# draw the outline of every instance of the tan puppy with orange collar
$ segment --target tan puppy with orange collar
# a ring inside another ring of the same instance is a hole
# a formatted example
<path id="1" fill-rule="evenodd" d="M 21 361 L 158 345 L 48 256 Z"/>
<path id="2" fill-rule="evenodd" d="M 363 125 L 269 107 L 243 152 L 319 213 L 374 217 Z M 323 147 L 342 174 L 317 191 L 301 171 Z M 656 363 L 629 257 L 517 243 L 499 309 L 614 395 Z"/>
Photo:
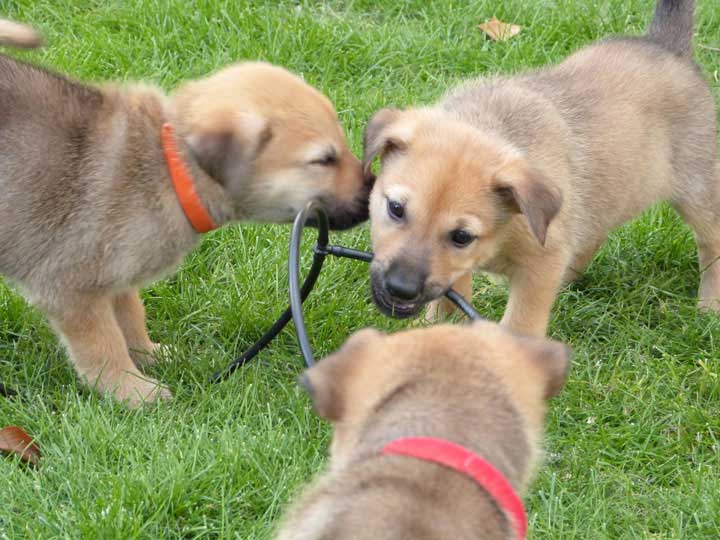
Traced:
<path id="1" fill-rule="evenodd" d="M 429 540 L 446 539 L 469 540 L 509 540 L 517 538 L 511 517 L 500 509 L 504 502 L 466 475 L 431 460 L 401 455 L 389 455 L 384 450 L 391 442 L 418 436 L 460 446 L 495 469 L 516 493 L 522 493 L 531 476 L 538 457 L 543 430 L 545 400 L 557 394 L 564 384 L 569 363 L 569 350 L 562 344 L 545 339 L 517 336 L 498 325 L 482 321 L 471 325 L 439 326 L 385 335 L 369 328 L 356 333 L 338 351 L 308 370 L 302 379 L 319 414 L 334 423 L 330 468 L 300 499 L 285 519 L 277 540 Z"/>
<path id="2" fill-rule="evenodd" d="M 67 348 L 78 375 L 99 389 L 133 405 L 171 394 L 155 381 L 142 375 L 137 366 L 152 362 L 154 345 L 147 334 L 138 287 L 173 270 L 200 239 L 200 233 L 238 220 L 287 223 L 310 200 L 321 200 L 328 210 L 332 228 L 346 228 L 366 219 L 370 184 L 364 180 L 359 160 L 350 152 L 332 104 L 321 93 L 284 69 L 261 63 L 236 64 L 202 80 L 185 83 L 170 98 L 154 87 L 140 84 L 89 86 L 0 54 L 0 272 L 18 285 L 30 301 L 44 311 Z M 0 44 L 35 46 L 40 40 L 29 28 L 0 20 Z"/>

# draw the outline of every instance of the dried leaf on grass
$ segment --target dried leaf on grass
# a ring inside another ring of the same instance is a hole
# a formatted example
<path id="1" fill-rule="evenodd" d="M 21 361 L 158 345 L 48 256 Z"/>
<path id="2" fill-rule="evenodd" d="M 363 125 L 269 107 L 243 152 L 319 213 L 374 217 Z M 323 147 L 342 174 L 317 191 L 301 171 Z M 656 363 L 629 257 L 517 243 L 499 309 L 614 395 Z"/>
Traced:
<path id="1" fill-rule="evenodd" d="M 520 33 L 521 29 L 521 26 L 503 22 L 494 17 L 490 20 L 480 24 L 479 28 L 486 33 L 489 38 L 496 41 L 504 41 L 509 39 Z"/>
<path id="2" fill-rule="evenodd" d="M 23 462 L 33 465 L 37 465 L 41 456 L 40 449 L 31 437 L 22 429 L 16 426 L 9 426 L 0 430 L 0 452 L 10 454 L 18 455 Z"/>

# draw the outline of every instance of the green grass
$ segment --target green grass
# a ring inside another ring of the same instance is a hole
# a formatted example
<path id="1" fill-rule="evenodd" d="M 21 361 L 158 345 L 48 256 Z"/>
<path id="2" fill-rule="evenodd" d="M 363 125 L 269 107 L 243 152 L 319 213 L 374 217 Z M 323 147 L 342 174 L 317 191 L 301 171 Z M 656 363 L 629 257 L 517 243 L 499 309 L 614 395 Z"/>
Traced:
<path id="1" fill-rule="evenodd" d="M 210 385 L 207 378 L 260 335 L 286 304 L 286 227 L 235 226 L 210 234 L 174 277 L 155 284 L 144 292 L 152 338 L 176 346 L 175 358 L 152 369 L 152 374 L 170 385 L 176 397 L 172 403 L 130 412 L 81 388 L 44 318 L 7 287 L 0 289 L 0 380 L 21 390 L 21 400 L 0 400 L 0 425 L 19 424 L 39 439 L 44 455 L 40 469 L 27 471 L 12 460 L 0 460 L 0 540 L 27 538 L 236 538 L 250 540 L 270 537 L 275 522 L 291 496 L 324 465 L 330 429 L 311 413 L 308 399 L 294 384 L 302 363 L 291 331 L 287 331 L 252 364 L 221 385 Z M 660 206 L 611 236 L 581 281 L 562 291 L 554 312 L 550 334 L 571 344 L 576 354 L 567 388 L 552 404 L 547 431 L 547 458 L 527 496 L 532 539 L 720 539 L 720 318 L 697 315 L 695 293 L 699 278 L 692 235 L 671 210 Z M 167 87 L 240 59 L 266 59 L 301 73 L 333 99 L 356 152 L 365 120 L 380 106 L 430 102 L 456 81 L 480 73 L 511 72 L 560 60 L 579 46 L 611 33 L 641 32 L 651 15 L 653 0 L 424 1 L 406 0 L 203 2 L 140 0 L 101 2 L 0 0 L 0 14 L 34 23 L 48 35 L 48 48 L 23 56 L 85 80 L 146 79 Z M 369 301 L 367 268 L 359 263 L 331 260 L 306 311 L 317 355 L 332 351 L 352 330 L 371 325 L 389 330 L 403 327 L 379 315 Z M 714 0 L 699 0 L 697 43 L 720 47 L 720 14 Z M 486 42 L 475 26 L 492 15 L 524 26 L 523 34 L 507 43 Z M 507 294 L 502 287 L 479 279 L 474 305 L 489 316 L 500 317 Z M 720 53 L 699 48 L 696 54 L 719 97 Z M 367 248 L 369 231 L 364 227 L 341 236 L 342 244 Z"/>

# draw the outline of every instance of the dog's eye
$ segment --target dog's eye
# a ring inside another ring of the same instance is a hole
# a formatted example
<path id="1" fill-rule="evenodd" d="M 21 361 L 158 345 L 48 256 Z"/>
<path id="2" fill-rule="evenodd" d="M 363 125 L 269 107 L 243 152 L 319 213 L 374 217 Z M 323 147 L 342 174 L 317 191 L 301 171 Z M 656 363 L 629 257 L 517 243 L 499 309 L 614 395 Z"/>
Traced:
<path id="1" fill-rule="evenodd" d="M 462 248 L 468 245 L 474 240 L 474 236 L 468 232 L 462 229 L 458 229 L 451 232 L 450 237 L 451 240 L 456 247 Z"/>
<path id="2" fill-rule="evenodd" d="M 404 206 L 399 202 L 388 199 L 388 212 L 390 217 L 398 221 L 404 219 Z"/>
<path id="3" fill-rule="evenodd" d="M 338 160 L 336 153 L 328 153 L 328 154 L 318 159 L 309 162 L 314 165 L 327 166 L 332 166 L 336 164 Z"/>

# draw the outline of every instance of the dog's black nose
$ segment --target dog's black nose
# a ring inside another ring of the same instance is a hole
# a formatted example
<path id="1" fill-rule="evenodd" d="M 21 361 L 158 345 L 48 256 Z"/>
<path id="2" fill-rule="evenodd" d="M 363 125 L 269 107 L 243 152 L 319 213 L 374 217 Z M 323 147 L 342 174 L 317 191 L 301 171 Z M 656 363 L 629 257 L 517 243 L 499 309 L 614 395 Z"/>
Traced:
<path id="1" fill-rule="evenodd" d="M 388 293 L 393 297 L 401 300 L 410 301 L 417 299 L 423 291 L 424 284 L 426 277 L 425 272 L 414 266 L 407 265 L 396 263 L 392 263 L 385 274 L 385 287 Z"/>

